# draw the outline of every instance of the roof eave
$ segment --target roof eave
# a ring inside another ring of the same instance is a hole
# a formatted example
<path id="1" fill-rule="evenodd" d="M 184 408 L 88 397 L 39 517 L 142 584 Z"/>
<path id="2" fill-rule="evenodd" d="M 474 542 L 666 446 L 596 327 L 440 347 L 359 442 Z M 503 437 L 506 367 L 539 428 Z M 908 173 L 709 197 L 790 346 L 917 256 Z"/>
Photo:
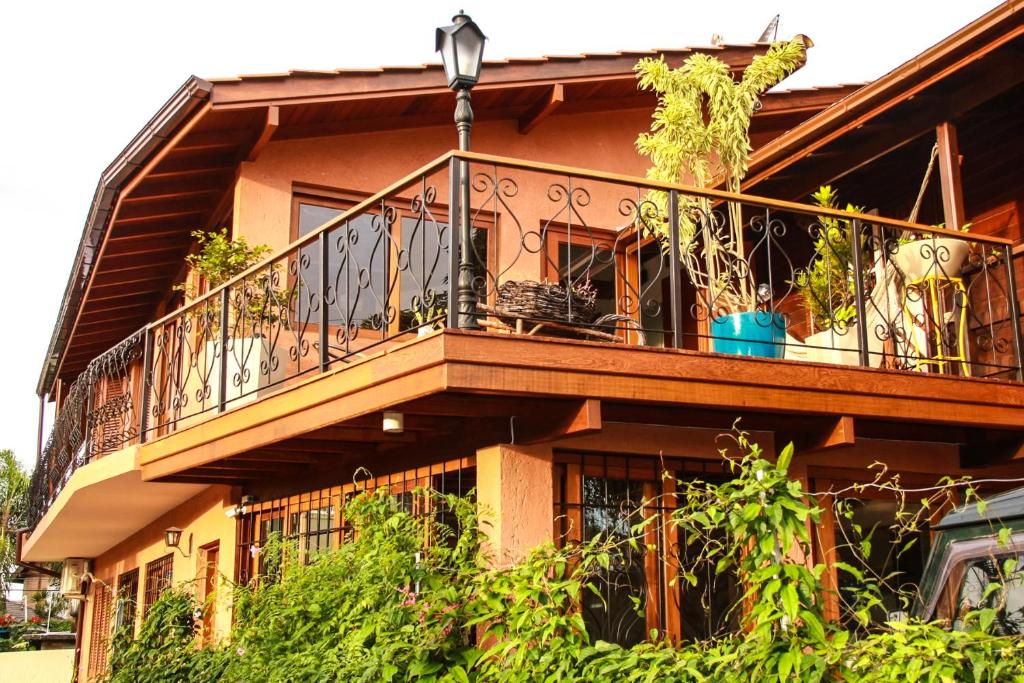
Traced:
<path id="1" fill-rule="evenodd" d="M 51 390 L 59 363 L 92 266 L 92 259 L 106 229 L 111 212 L 120 189 L 155 152 L 170 135 L 207 100 L 212 90 L 212 83 L 192 75 L 155 114 L 125 148 L 101 174 L 87 217 L 71 273 L 68 280 L 37 384 L 36 394 L 42 396 Z"/>

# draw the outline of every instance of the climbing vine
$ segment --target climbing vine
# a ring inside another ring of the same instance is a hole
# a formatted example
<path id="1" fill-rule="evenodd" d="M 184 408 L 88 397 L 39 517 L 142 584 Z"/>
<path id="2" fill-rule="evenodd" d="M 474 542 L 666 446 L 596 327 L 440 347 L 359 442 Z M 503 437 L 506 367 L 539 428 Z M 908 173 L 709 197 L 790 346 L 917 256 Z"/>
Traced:
<path id="1" fill-rule="evenodd" d="M 736 439 L 740 454 L 726 459 L 731 478 L 720 483 L 679 480 L 668 519 L 643 514 L 651 499 L 638 505 L 629 535 L 538 547 L 514 567 L 491 566 L 473 502 L 430 492 L 433 513 L 414 517 L 384 490 L 355 497 L 345 511 L 353 526 L 344 544 L 305 563 L 282 542 L 279 567 L 235 589 L 236 623 L 224 643 L 203 647 L 198 644 L 194 601 L 185 590 L 168 591 L 150 610 L 138 638 L 116 644 L 109 681 L 450 681 L 455 682 L 718 681 L 1024 681 L 1024 639 L 998 634 L 995 605 L 964 614 L 962 630 L 912 619 L 883 623 L 874 618 L 888 576 L 874 576 L 855 563 L 836 563 L 837 569 L 859 580 L 842 598 L 849 624 L 825 618 L 830 594 L 824 583 L 825 566 L 811 561 L 812 534 L 823 514 L 819 499 L 788 474 L 793 451 L 789 446 L 773 462 L 741 433 Z M 730 629 L 702 642 L 674 643 L 655 631 L 646 642 L 629 648 L 589 638 L 580 605 L 595 589 L 596 580 L 628 552 L 644 552 L 652 529 L 677 533 L 691 551 L 686 562 L 673 554 L 679 580 L 696 584 L 696 568 L 711 563 L 717 574 L 734 576 L 743 588 Z M 897 525 L 908 532 L 921 524 L 924 512 L 897 515 Z M 882 470 L 872 486 L 902 490 Z M 851 546 L 870 544 L 870 530 L 858 530 Z"/>

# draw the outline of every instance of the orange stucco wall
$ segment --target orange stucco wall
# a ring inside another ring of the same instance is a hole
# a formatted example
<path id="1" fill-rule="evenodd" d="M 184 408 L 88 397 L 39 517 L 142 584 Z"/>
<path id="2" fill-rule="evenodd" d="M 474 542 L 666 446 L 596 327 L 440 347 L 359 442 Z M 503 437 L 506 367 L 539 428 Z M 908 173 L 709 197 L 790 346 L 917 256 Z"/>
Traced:
<path id="1" fill-rule="evenodd" d="M 243 235 L 251 242 L 283 247 L 289 242 L 292 188 L 295 183 L 369 193 L 376 192 L 456 146 L 455 129 L 453 125 L 271 142 L 255 162 L 243 162 L 235 196 L 233 225 L 236 235 Z M 650 116 L 649 110 L 626 110 L 622 111 L 550 117 L 526 135 L 519 134 L 515 120 L 479 122 L 474 126 L 472 144 L 474 151 L 532 160 L 642 176 L 649 163 L 636 153 L 634 145 L 637 135 L 648 128 Z M 541 182 L 537 177 L 535 186 L 520 187 L 521 196 L 541 196 Z"/>
<path id="2" fill-rule="evenodd" d="M 190 500 L 168 512 L 102 555 L 93 560 L 91 571 L 96 580 L 115 587 L 118 575 L 139 568 L 139 585 L 137 621 L 141 622 L 144 599 L 146 564 L 170 553 L 174 554 L 173 579 L 175 584 L 192 583 L 202 598 L 202 571 L 205 555 L 199 549 L 213 543 L 219 543 L 218 571 L 223 578 L 234 579 L 235 539 L 235 521 L 225 515 L 225 510 L 233 504 L 233 489 L 225 486 L 212 486 Z M 87 680 L 88 658 L 90 653 L 93 600 L 87 599 L 84 614 L 82 653 L 79 669 L 80 680 Z M 231 614 L 227 591 L 222 589 L 218 594 L 215 627 L 217 635 L 224 635 L 230 627 Z M 181 552 L 165 547 L 165 530 L 173 525 L 182 528 Z M 192 551 L 189 557 L 185 557 L 190 535 L 192 536 Z"/>

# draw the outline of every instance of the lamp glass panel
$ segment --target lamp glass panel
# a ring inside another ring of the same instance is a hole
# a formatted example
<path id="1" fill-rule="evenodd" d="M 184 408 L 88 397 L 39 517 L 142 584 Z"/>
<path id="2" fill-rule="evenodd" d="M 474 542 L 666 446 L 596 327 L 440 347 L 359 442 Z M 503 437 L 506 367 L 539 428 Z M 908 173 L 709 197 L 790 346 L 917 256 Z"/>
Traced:
<path id="1" fill-rule="evenodd" d="M 469 28 L 460 31 L 457 35 L 456 46 L 457 46 L 459 74 L 461 77 L 474 83 L 478 80 L 484 42 L 481 35 Z"/>

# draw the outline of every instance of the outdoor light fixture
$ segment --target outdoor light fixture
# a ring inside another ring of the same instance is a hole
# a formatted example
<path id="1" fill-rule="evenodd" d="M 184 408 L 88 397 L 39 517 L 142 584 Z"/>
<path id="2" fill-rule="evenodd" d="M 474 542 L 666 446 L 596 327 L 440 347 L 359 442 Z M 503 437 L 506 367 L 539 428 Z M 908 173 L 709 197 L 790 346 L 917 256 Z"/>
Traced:
<path id="1" fill-rule="evenodd" d="M 183 531 L 177 527 L 170 527 L 165 530 L 165 543 L 167 547 L 177 549 L 183 556 L 187 558 L 191 556 L 193 535 L 190 533 L 188 540 L 188 552 L 187 554 L 181 549 L 180 544 Z"/>
<path id="2" fill-rule="evenodd" d="M 449 88 L 455 90 L 472 88 L 478 81 L 481 67 L 484 44 L 486 37 L 470 17 L 461 10 L 452 20 L 452 25 L 436 29 L 436 50 L 441 53 Z"/>
<path id="3" fill-rule="evenodd" d="M 383 421 L 382 428 L 385 433 L 396 434 L 404 433 L 404 414 L 400 412 L 385 411 L 383 414 Z"/>
<path id="4" fill-rule="evenodd" d="M 453 19 L 453 25 L 436 29 L 436 51 L 441 53 L 445 74 L 450 88 L 456 92 L 455 121 L 458 133 L 459 150 L 469 151 L 473 114 L 470 103 L 470 89 L 479 81 L 484 45 L 486 38 L 480 29 L 462 10 Z M 470 195 L 468 164 L 464 160 L 459 162 L 459 244 L 463 245 L 459 251 L 458 284 L 457 319 L 459 328 L 476 328 L 476 297 L 473 287 L 473 267 L 471 251 L 467 245 L 471 244 Z"/>

